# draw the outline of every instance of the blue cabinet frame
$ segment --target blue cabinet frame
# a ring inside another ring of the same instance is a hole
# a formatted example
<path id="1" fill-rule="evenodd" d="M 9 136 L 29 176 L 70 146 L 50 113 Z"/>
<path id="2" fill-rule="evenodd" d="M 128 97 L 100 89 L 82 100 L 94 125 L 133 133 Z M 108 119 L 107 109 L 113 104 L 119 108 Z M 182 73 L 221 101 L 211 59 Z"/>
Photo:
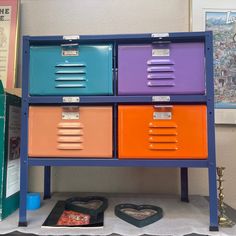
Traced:
<path id="1" fill-rule="evenodd" d="M 28 168 L 31 166 L 44 166 L 44 198 L 50 198 L 51 189 L 50 184 L 51 166 L 102 166 L 111 167 L 109 166 L 126 167 L 130 166 L 137 167 L 173 167 L 180 168 L 181 172 L 181 200 L 188 202 L 188 168 L 208 168 L 209 195 L 210 215 L 210 231 L 218 231 L 217 191 L 216 175 L 215 138 L 214 115 L 214 97 L 213 64 L 212 32 L 187 32 L 185 33 L 153 34 L 113 35 L 97 35 L 74 37 L 53 36 L 43 37 L 37 37 L 23 36 L 23 65 L 22 88 L 22 118 L 21 141 L 21 163 L 20 186 L 20 197 L 19 226 L 27 226 L 26 198 L 28 189 Z M 170 103 L 179 104 L 205 104 L 207 107 L 207 122 L 208 128 L 207 132 L 208 138 L 208 158 L 205 160 L 196 160 L 190 159 L 186 160 L 168 160 L 164 159 L 152 160 L 145 159 L 139 160 L 119 160 L 117 156 L 117 109 L 118 104 L 139 104 L 166 104 Z M 206 75 L 206 95 L 178 95 L 168 96 L 168 101 L 160 99 L 163 96 L 121 96 L 117 95 L 117 77 L 116 73 L 117 69 L 117 45 L 120 43 L 150 43 L 156 41 L 161 42 L 165 41 L 178 42 L 204 42 L 205 47 Z M 115 108 L 113 112 L 114 119 L 113 120 L 113 141 L 114 147 L 112 159 L 95 159 L 49 158 L 32 158 L 28 157 L 28 114 L 29 106 L 38 104 L 71 105 L 92 104 L 96 105 L 109 104 Z M 30 96 L 28 87 L 29 81 L 29 54 L 31 45 L 40 45 L 61 44 L 65 43 L 111 43 L 115 49 L 113 56 L 113 90 L 114 94 L 107 96 L 81 96 L 73 95 L 80 99 L 74 103 L 65 103 L 62 96 Z"/>

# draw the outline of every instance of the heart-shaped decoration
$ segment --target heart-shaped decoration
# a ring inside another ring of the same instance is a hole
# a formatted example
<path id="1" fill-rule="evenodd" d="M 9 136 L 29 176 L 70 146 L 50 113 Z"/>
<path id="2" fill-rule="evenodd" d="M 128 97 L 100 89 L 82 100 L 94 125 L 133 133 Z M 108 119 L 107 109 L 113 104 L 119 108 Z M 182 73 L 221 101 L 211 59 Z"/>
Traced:
<path id="1" fill-rule="evenodd" d="M 140 228 L 150 224 L 159 220 L 163 217 L 163 210 L 159 207 L 152 205 L 145 205 L 125 204 L 120 204 L 115 207 L 115 215 L 127 222 L 136 226 Z"/>
<path id="2" fill-rule="evenodd" d="M 65 201 L 65 207 L 67 210 L 71 210 L 95 216 L 102 212 L 103 212 L 107 209 L 108 205 L 108 201 L 106 198 L 98 196 L 89 196 L 87 197 L 76 197 L 70 198 Z"/>

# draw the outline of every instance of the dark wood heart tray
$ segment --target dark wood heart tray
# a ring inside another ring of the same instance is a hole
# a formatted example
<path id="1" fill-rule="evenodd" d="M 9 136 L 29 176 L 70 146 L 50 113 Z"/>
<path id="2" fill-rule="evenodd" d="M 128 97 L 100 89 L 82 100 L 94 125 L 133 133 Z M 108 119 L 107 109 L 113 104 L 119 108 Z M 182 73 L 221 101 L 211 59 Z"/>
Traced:
<path id="1" fill-rule="evenodd" d="M 140 228 L 155 222 L 159 220 L 163 217 L 163 210 L 159 207 L 152 205 L 145 205 L 125 204 L 120 204 L 115 207 L 115 215 L 122 219 L 123 220 Z"/>
<path id="2" fill-rule="evenodd" d="M 70 198 L 65 201 L 65 207 L 67 210 L 71 210 L 76 211 L 82 213 L 88 214 L 94 216 L 98 215 L 98 214 L 103 212 L 107 209 L 108 205 L 108 201 L 106 198 L 98 196 L 88 196 L 86 197 L 74 197 Z"/>

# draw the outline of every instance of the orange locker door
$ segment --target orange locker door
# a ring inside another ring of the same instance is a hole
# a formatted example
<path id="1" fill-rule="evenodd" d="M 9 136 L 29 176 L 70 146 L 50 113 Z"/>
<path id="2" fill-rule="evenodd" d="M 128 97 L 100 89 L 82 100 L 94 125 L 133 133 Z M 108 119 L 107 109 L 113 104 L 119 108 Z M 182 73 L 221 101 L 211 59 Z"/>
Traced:
<path id="1" fill-rule="evenodd" d="M 120 159 L 124 158 L 129 159 L 139 158 L 160 159 L 207 159 L 207 117 L 206 106 L 202 105 L 183 105 L 163 106 L 143 105 L 137 106 L 123 105 L 118 107 L 118 155 Z"/>
<path id="2" fill-rule="evenodd" d="M 44 106 L 31 106 L 29 109 L 29 138 L 28 155 L 31 157 L 103 157 L 112 158 L 112 107 L 76 107 Z"/>

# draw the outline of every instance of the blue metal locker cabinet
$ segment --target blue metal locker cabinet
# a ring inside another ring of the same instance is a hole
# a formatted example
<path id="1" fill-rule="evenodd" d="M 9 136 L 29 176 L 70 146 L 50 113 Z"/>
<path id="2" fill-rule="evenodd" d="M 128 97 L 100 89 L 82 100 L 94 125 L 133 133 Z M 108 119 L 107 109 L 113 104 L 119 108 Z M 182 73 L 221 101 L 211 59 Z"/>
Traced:
<path id="1" fill-rule="evenodd" d="M 63 45 L 30 46 L 30 67 L 29 91 L 30 95 L 112 95 L 112 44 L 97 45 L 61 44 Z"/>

